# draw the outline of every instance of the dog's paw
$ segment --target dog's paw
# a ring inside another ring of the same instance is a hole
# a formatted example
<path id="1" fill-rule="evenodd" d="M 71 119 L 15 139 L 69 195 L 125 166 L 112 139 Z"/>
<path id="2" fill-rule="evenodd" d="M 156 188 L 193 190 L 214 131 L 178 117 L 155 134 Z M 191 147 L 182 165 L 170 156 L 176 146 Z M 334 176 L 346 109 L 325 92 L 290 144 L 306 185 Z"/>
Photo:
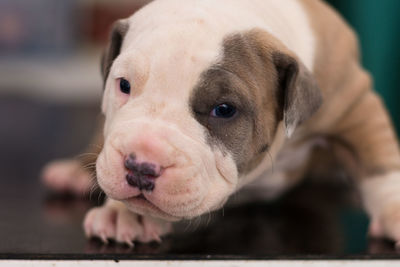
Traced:
<path id="1" fill-rule="evenodd" d="M 73 193 L 79 195 L 85 194 L 89 192 L 92 185 L 92 181 L 90 173 L 83 168 L 80 163 L 76 160 L 59 160 L 48 163 L 43 169 L 41 176 L 42 181 L 45 185 L 53 190 L 60 192 L 68 192 Z"/>
<path id="2" fill-rule="evenodd" d="M 371 221 L 369 228 L 369 235 L 373 237 L 388 238 L 396 242 L 396 247 L 400 247 L 400 172 L 396 171 L 394 172 L 390 172 L 386 174 L 374 177 L 370 177 L 362 182 L 361 187 L 361 191 L 363 198 L 364 205 L 370 217 Z"/>
<path id="3" fill-rule="evenodd" d="M 373 237 L 388 238 L 396 242 L 396 247 L 400 249 L 400 202 L 396 202 L 392 203 L 387 203 L 383 209 L 379 216 L 375 216 L 371 221 L 369 228 L 369 235 Z"/>
<path id="4" fill-rule="evenodd" d="M 145 243 L 154 241 L 161 242 L 161 237 L 171 232 L 172 228 L 171 223 L 145 216 L 138 215 L 128 210 L 124 204 L 114 201 L 110 205 L 110 201 L 103 206 L 91 209 L 87 214 L 84 223 L 84 229 L 87 237 L 97 237 L 107 244 L 109 239 L 114 240 L 119 243 L 127 244 L 129 246 L 134 246 L 134 241 L 137 241 Z"/>

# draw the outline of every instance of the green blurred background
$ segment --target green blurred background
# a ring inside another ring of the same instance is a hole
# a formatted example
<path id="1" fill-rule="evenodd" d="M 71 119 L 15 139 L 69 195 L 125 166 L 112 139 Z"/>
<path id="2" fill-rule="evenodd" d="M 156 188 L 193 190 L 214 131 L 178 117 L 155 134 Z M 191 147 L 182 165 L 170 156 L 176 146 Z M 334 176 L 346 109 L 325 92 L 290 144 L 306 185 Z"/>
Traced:
<path id="1" fill-rule="evenodd" d="M 400 81 L 400 15 L 400 0 L 328 0 L 332 5 L 341 12 L 346 19 L 355 29 L 359 36 L 362 52 L 363 64 L 367 70 L 371 73 L 374 79 L 375 89 L 383 98 L 389 110 L 399 137 L 400 131 L 400 91 L 399 87 Z"/>

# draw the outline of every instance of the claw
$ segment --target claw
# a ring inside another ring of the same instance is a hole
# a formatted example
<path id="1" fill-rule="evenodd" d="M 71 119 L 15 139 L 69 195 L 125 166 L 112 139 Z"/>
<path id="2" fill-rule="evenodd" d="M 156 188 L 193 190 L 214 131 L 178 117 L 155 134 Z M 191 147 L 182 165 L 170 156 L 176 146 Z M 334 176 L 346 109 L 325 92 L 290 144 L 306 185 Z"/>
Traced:
<path id="1" fill-rule="evenodd" d="M 153 233 L 152 236 L 152 237 L 154 240 L 155 241 L 158 243 L 162 243 L 162 241 L 160 237 L 157 233 Z"/>
<path id="2" fill-rule="evenodd" d="M 380 224 L 379 220 L 375 219 L 373 219 L 370 224 L 369 229 L 369 235 L 373 237 L 380 237 L 384 235 L 383 231 Z"/>
<path id="3" fill-rule="evenodd" d="M 109 243 L 107 237 L 105 233 L 101 233 L 99 237 L 100 237 L 100 238 L 103 242 L 104 244 L 108 244 Z"/>
<path id="4" fill-rule="evenodd" d="M 92 234 L 90 230 L 86 230 L 85 233 L 86 238 L 89 239 L 92 237 Z"/>
<path id="5" fill-rule="evenodd" d="M 88 212 L 84 222 L 85 235 L 89 238 L 96 236 L 107 246 L 111 240 L 121 244 L 125 244 L 132 249 L 135 245 L 134 241 L 145 242 L 143 243 L 154 241 L 161 243 L 161 235 L 165 234 L 165 228 L 169 226 L 169 223 L 149 218 L 139 222 L 139 215 L 131 212 L 122 203 L 110 200 L 102 207 L 94 208 Z"/>
<path id="6" fill-rule="evenodd" d="M 127 236 L 124 238 L 124 243 L 130 247 L 131 248 L 135 247 L 134 246 L 134 244 L 132 240 L 132 239 Z"/>

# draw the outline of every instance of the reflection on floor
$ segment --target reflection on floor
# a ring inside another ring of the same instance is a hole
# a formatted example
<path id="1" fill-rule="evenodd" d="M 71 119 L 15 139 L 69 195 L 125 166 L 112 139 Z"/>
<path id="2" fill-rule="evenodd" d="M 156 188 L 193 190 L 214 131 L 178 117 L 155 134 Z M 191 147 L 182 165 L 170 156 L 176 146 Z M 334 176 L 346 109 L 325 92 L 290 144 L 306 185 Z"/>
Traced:
<path id="1" fill-rule="evenodd" d="M 396 255 L 393 244 L 384 240 L 367 240 L 366 235 L 368 221 L 366 216 L 357 206 L 355 190 L 346 182 L 332 183 L 310 178 L 278 200 L 268 203 L 253 203 L 224 209 L 195 220 L 183 222 L 175 225 L 175 234 L 165 238 L 162 244 L 136 244 L 134 249 L 113 243 L 104 246 L 99 240 L 86 240 L 81 227 L 83 216 L 90 207 L 101 203 L 101 196 L 92 193 L 90 200 L 57 195 L 49 192 L 39 183 L 38 179 L 41 166 L 50 159 L 76 155 L 89 139 L 95 124 L 98 108 L 96 104 L 85 106 L 62 106 L 37 102 L 17 97 L 2 97 L 0 101 L 0 172 L 2 176 L 0 183 L 0 235 L 2 239 L 0 243 L 0 255 L 39 254 L 89 255 L 93 257 L 115 254 L 134 257 L 140 255 L 166 256 L 171 255 L 213 255 L 283 257 L 305 257 L 311 255 L 324 257 L 360 255 L 366 257 L 389 255 Z"/>

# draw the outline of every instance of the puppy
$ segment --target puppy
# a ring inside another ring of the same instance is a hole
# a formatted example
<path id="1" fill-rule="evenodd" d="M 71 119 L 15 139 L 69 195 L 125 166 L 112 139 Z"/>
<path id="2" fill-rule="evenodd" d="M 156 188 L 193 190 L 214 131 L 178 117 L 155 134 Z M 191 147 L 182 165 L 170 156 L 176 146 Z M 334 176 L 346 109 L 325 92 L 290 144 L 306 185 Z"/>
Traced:
<path id="1" fill-rule="evenodd" d="M 266 199 L 278 195 L 297 183 L 313 165 L 309 160 L 315 144 L 331 145 L 331 154 L 341 161 L 360 189 L 364 206 L 371 219 L 370 233 L 375 236 L 384 236 L 400 242 L 400 158 L 399 147 L 387 113 L 380 99 L 371 88 L 371 79 L 359 63 L 358 44 L 354 33 L 336 12 L 319 0 L 219 0 L 162 0 L 152 2 L 130 17 L 116 22 L 113 28 L 109 46 L 102 60 L 102 72 L 105 84 L 102 111 L 105 117 L 103 129 L 95 147 L 99 149 L 88 162 L 64 161 L 53 163 L 46 167 L 43 177 L 47 184 L 56 188 L 71 188 L 76 191 L 88 191 L 90 174 L 81 166 L 94 166 L 98 184 L 108 197 L 105 204 L 88 212 L 84 224 L 86 235 L 100 237 L 106 242 L 109 238 L 131 245 L 136 241 L 147 242 L 156 240 L 171 231 L 171 222 L 196 217 L 222 207 L 234 192 L 250 192 L 250 198 Z"/>

